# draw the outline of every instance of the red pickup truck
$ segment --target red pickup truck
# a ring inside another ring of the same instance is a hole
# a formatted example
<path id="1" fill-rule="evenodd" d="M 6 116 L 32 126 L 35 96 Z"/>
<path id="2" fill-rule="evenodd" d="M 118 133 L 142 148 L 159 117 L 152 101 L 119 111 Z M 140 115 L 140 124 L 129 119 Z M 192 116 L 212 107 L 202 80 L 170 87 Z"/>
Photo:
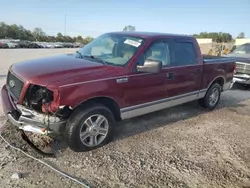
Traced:
<path id="1" fill-rule="evenodd" d="M 192 101 L 197 100 L 204 107 L 211 110 L 217 106 L 222 91 L 229 89 L 235 72 L 235 60 L 228 57 L 214 57 L 202 55 L 196 39 L 191 36 L 148 32 L 111 32 L 100 36 L 74 53 L 47 57 L 13 64 L 10 68 L 7 77 L 7 81 L 1 90 L 4 110 L 10 122 L 21 130 L 48 135 L 52 137 L 63 135 L 67 141 L 70 148 L 75 151 L 87 151 L 107 144 L 112 138 L 115 122 Z"/>

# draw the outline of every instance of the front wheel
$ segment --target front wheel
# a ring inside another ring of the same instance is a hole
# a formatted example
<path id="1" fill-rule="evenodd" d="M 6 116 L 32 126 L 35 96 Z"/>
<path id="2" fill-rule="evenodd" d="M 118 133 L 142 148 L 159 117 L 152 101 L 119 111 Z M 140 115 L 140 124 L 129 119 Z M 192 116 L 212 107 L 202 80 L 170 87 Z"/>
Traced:
<path id="1" fill-rule="evenodd" d="M 221 87 L 218 83 L 214 83 L 208 90 L 204 98 L 200 99 L 199 102 L 201 106 L 207 109 L 212 110 L 218 105 L 220 99 L 221 93 Z"/>
<path id="2" fill-rule="evenodd" d="M 114 118 L 112 112 L 106 107 L 102 105 L 93 105 L 86 107 L 80 107 L 72 114 L 67 123 L 66 135 L 68 143 L 70 149 L 77 152 L 93 150 L 106 144 L 112 139 L 112 133 L 114 122 Z"/>

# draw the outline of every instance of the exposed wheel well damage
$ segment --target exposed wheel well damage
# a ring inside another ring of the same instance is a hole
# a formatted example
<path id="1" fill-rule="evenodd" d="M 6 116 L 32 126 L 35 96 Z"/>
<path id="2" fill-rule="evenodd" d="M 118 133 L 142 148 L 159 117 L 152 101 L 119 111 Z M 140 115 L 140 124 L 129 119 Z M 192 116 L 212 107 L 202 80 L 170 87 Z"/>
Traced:
<path id="1" fill-rule="evenodd" d="M 97 98 L 92 98 L 83 102 L 79 105 L 76 108 L 80 106 L 87 106 L 95 104 L 102 104 L 108 108 L 109 108 L 109 109 L 113 114 L 116 121 L 120 121 L 121 119 L 120 107 L 119 107 L 118 103 L 114 100 L 108 97 L 95 97 Z"/>

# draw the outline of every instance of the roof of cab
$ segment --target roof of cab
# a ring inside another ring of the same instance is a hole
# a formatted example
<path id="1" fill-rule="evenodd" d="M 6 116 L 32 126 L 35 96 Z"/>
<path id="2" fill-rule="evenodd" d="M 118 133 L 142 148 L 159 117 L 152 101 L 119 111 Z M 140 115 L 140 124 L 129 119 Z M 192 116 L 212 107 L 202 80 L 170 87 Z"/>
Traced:
<path id="1" fill-rule="evenodd" d="M 192 36 L 180 34 L 165 33 L 155 32 L 150 32 L 134 31 L 120 31 L 116 32 L 110 32 L 106 34 L 122 34 L 130 36 L 138 37 L 143 38 L 147 38 L 164 37 L 189 37 L 187 38 L 192 37 Z"/>

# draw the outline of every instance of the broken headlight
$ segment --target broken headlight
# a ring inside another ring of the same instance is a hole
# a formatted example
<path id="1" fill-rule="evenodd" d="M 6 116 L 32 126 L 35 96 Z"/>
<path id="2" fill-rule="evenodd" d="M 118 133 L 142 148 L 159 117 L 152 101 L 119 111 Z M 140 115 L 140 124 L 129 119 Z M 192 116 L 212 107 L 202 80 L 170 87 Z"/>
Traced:
<path id="1" fill-rule="evenodd" d="M 27 106 L 41 112 L 42 110 L 42 106 L 43 104 L 47 104 L 53 101 L 53 92 L 44 87 L 36 85 L 31 85 L 28 90 L 25 97 L 24 102 L 25 106 Z"/>

